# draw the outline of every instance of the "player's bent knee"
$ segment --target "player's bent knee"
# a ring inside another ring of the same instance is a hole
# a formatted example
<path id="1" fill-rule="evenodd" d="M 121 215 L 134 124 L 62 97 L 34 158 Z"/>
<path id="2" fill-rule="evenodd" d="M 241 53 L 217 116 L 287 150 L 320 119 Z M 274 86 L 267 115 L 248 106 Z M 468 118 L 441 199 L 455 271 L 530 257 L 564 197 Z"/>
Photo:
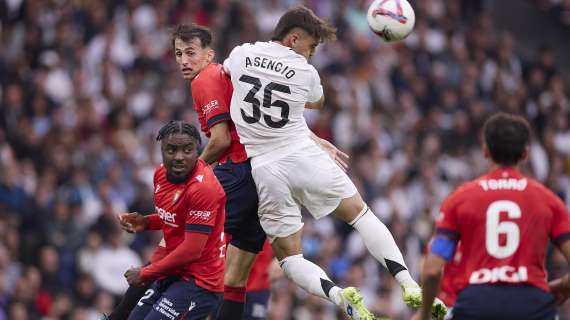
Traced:
<path id="1" fill-rule="evenodd" d="M 275 256 L 280 262 L 288 257 L 298 255 L 302 253 L 302 243 L 301 245 L 302 237 L 302 228 L 296 232 L 288 236 L 275 238 L 271 244 Z"/>
<path id="2" fill-rule="evenodd" d="M 337 208 L 334 212 L 334 215 L 345 222 L 349 223 L 358 217 L 367 206 L 361 197 L 359 193 L 357 193 L 350 198 L 346 198 L 342 200 Z"/>

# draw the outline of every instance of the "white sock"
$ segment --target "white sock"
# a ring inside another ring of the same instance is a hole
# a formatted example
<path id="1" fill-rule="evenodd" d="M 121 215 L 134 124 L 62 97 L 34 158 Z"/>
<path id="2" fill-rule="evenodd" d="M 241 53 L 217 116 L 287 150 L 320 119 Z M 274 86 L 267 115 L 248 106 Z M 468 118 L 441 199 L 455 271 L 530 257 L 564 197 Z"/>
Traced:
<path id="1" fill-rule="evenodd" d="M 328 300 L 341 307 L 341 298 L 340 293 L 342 289 L 335 285 L 321 268 L 308 260 L 304 259 L 302 254 L 289 256 L 280 261 L 280 265 L 286 275 L 299 286 L 308 292 L 312 294 Z M 325 288 L 323 288 L 323 282 L 326 283 Z"/>
<path id="2" fill-rule="evenodd" d="M 371 254 L 386 267 L 401 285 L 417 285 L 416 281 L 412 278 L 408 270 L 401 253 L 392 235 L 388 229 L 374 214 L 366 205 L 356 218 L 349 223 L 359 232 L 363 239 L 366 246 Z"/>
<path id="3" fill-rule="evenodd" d="M 342 288 L 338 287 L 339 286 L 335 286 L 329 290 L 329 300 L 330 300 L 338 306 L 343 307 L 342 304 L 342 298 L 341 294 Z"/>

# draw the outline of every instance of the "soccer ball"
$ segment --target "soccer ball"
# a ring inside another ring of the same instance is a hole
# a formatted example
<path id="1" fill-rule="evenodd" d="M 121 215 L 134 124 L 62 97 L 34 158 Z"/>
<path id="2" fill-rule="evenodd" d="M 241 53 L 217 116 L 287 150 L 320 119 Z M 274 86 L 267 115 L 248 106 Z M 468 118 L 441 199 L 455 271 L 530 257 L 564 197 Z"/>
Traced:
<path id="1" fill-rule="evenodd" d="M 415 14 L 413 9 L 407 0 L 374 0 L 369 7 L 367 14 L 367 18 L 368 24 L 371 30 L 387 42 L 402 40 L 408 36 L 412 30 L 415 22 Z"/>

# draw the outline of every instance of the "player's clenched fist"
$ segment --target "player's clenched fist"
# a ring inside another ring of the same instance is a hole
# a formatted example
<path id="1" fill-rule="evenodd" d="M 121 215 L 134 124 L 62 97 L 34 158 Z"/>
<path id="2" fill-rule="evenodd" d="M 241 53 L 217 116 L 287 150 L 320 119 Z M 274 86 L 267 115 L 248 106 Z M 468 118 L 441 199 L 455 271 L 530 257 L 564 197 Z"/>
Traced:
<path id="1" fill-rule="evenodd" d="M 132 233 L 141 232 L 145 230 L 146 226 L 146 220 L 142 214 L 136 213 L 124 213 L 119 215 L 118 218 L 121 228 L 127 232 Z"/>
<path id="2" fill-rule="evenodd" d="M 127 270 L 124 275 L 126 279 L 130 286 L 139 287 L 144 285 L 144 283 L 140 278 L 140 274 L 141 268 L 132 268 L 128 270 Z"/>

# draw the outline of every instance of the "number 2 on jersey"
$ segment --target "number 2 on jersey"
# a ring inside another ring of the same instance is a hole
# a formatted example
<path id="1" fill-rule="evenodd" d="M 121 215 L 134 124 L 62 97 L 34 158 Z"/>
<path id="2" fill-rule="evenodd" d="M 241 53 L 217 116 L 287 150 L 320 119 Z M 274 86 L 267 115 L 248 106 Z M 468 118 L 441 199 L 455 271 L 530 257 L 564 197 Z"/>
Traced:
<path id="1" fill-rule="evenodd" d="M 289 114 L 289 105 L 285 102 L 281 100 L 276 100 L 272 102 L 272 92 L 275 91 L 290 94 L 291 92 L 288 86 L 273 82 L 271 82 L 265 86 L 263 96 L 263 107 L 270 108 L 273 106 L 281 108 L 281 120 L 275 122 L 270 115 L 265 115 L 263 116 L 265 122 L 269 127 L 276 128 L 280 128 L 287 124 L 289 120 L 288 118 Z M 252 124 L 260 121 L 261 117 L 260 102 L 255 96 L 257 92 L 261 89 L 262 84 L 259 78 L 246 75 L 242 75 L 239 79 L 239 81 L 254 85 L 243 100 L 244 101 L 252 104 L 252 116 L 247 115 L 243 109 L 240 110 L 243 120 L 248 123 Z"/>
<path id="2" fill-rule="evenodd" d="M 486 248 L 489 255 L 499 259 L 508 257 L 515 253 L 520 243 L 520 230 L 517 224 L 512 221 L 506 221 L 500 222 L 500 216 L 501 212 L 506 212 L 508 218 L 513 219 L 521 218 L 521 208 L 514 202 L 506 200 L 501 200 L 491 203 L 486 212 Z M 499 235 L 501 234 L 505 234 L 506 240 L 504 244 L 500 244 Z"/>
<path id="3" fill-rule="evenodd" d="M 152 289 L 147 289 L 144 294 L 137 303 L 138 306 L 143 306 L 144 304 L 144 302 L 143 301 L 149 298 L 154 294 L 154 290 Z"/>

